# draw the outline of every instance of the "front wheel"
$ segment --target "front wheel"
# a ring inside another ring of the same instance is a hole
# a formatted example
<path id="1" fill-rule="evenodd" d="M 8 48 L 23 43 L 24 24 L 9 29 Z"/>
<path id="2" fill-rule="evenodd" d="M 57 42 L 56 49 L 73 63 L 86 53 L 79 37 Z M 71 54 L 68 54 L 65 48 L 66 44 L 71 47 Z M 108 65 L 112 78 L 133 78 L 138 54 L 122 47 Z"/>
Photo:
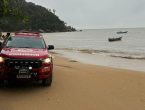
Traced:
<path id="1" fill-rule="evenodd" d="M 47 78 L 42 80 L 42 85 L 45 86 L 51 86 L 52 80 L 52 74 Z"/>

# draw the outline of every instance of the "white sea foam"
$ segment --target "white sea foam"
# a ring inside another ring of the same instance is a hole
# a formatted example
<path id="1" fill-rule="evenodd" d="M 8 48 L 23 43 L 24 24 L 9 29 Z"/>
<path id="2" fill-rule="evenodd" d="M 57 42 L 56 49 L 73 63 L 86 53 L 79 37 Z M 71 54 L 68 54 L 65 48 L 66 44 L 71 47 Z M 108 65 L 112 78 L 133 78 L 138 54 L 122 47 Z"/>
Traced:
<path id="1" fill-rule="evenodd" d="M 95 65 L 99 65 L 104 66 L 116 68 L 125 69 L 139 71 L 144 71 L 145 73 L 145 61 L 143 60 L 133 59 L 129 59 L 118 57 L 105 56 L 98 54 L 92 55 L 94 54 L 84 53 L 76 52 L 72 51 L 62 50 L 55 50 L 56 53 L 60 53 L 57 55 L 68 58 L 72 60 L 78 61 L 83 63 Z"/>

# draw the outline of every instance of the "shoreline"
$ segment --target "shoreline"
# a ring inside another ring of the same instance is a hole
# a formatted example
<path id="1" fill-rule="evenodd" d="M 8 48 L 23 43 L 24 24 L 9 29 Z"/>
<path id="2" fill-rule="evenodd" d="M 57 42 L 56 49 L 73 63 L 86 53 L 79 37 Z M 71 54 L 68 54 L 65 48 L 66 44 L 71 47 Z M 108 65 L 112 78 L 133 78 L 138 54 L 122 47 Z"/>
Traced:
<path id="1" fill-rule="evenodd" d="M 71 64 L 69 65 L 73 64 L 71 65 L 75 66 L 73 65 L 78 66 L 80 65 L 81 67 L 85 65 L 87 67 L 91 67 L 95 68 L 93 67 L 103 69 L 104 67 L 104 70 L 100 70 L 103 71 L 106 69 L 112 70 L 115 71 L 113 70 L 117 71 L 115 70 L 119 71 L 117 70 L 122 71 L 124 71 L 131 74 L 134 73 L 132 74 L 136 73 L 134 74 L 139 73 L 143 73 L 144 76 L 145 74 L 144 75 L 145 71 L 140 71 L 132 70 L 121 68 L 116 68 L 107 66 L 99 65 L 95 65 L 91 64 L 78 61 L 74 60 L 74 59 L 62 56 L 55 53 L 52 53 L 53 61 L 54 61 L 54 66 L 60 66 L 61 65 L 57 65 L 59 63 L 65 64 L 65 65 L 61 67 L 72 68 L 68 65 L 67 67 L 67 64 Z M 55 65 L 55 62 L 57 64 Z"/>
<path id="2" fill-rule="evenodd" d="M 74 51 L 68 50 L 57 50 L 53 51 L 55 54 L 61 57 L 68 58 L 68 59 L 77 61 L 85 64 L 89 64 L 99 66 L 111 67 L 112 68 L 123 69 L 137 71 L 145 72 L 145 67 L 144 69 L 145 64 L 145 61 L 143 60 L 133 59 L 129 59 L 114 57 L 103 55 L 96 54 L 82 53 Z"/>

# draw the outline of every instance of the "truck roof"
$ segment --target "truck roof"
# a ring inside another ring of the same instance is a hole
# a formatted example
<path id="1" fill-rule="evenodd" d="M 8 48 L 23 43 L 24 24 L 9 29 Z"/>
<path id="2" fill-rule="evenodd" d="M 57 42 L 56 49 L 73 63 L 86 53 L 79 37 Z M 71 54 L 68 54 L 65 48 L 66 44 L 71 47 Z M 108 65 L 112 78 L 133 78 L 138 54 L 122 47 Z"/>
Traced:
<path id="1" fill-rule="evenodd" d="M 34 37 L 39 38 L 43 36 L 38 32 L 16 32 L 13 34 L 17 37 Z"/>

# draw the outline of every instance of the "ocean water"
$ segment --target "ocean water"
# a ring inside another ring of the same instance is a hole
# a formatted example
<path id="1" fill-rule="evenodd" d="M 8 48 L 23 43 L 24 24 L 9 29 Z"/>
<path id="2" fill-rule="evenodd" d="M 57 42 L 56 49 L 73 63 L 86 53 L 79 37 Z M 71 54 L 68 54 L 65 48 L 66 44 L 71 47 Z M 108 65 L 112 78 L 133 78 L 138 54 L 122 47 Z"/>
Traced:
<path id="1" fill-rule="evenodd" d="M 94 29 L 84 30 L 80 32 L 71 32 L 51 33 L 44 33 L 43 35 L 45 39 L 47 44 L 52 44 L 56 47 L 54 51 L 71 57 L 72 59 L 75 56 L 71 54 L 78 53 L 74 55 L 77 56 L 79 57 L 75 58 L 76 59 L 78 60 L 82 58 L 79 58 L 80 54 L 84 55 L 84 60 L 85 58 L 87 53 L 92 59 L 97 60 L 96 58 L 102 59 L 102 63 L 103 62 L 105 63 L 103 65 L 100 60 L 98 61 L 100 62 L 95 64 L 99 65 L 101 64 L 102 65 L 107 66 L 114 65 L 110 67 L 120 67 L 121 64 L 122 65 L 126 64 L 125 67 L 121 67 L 127 69 L 132 69 L 137 66 L 140 68 L 134 70 L 141 70 L 145 71 L 144 66 L 145 68 L 145 28 L 120 28 L 117 29 Z M 108 42 L 108 38 L 112 38 L 113 37 L 122 37 L 122 41 Z M 118 31 L 128 31 L 128 33 L 121 34 L 117 34 Z M 119 58 L 120 66 L 119 64 L 114 64 L 116 65 L 111 64 L 112 61 L 117 61 L 117 63 Z M 134 65 L 127 68 L 127 67 L 131 63 Z M 104 57 L 107 58 L 106 61 L 104 61 Z M 107 60 L 108 58 L 109 60 L 108 62 Z M 90 60 L 86 61 L 89 62 L 89 61 Z M 125 62 L 127 61 L 128 63 Z"/>

